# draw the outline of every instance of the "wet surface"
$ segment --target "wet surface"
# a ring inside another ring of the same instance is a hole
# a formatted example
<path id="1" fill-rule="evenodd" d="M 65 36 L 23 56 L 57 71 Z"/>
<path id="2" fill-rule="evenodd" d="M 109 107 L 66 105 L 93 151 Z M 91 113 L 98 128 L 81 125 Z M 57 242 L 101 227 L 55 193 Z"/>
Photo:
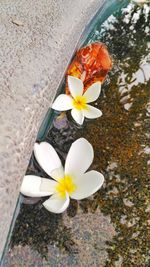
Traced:
<path id="1" fill-rule="evenodd" d="M 113 15 L 105 22 L 101 28 L 98 24 L 91 34 L 90 41 L 101 41 L 107 44 L 110 52 L 113 57 L 113 68 L 102 88 L 101 96 L 94 106 L 101 108 L 103 115 L 100 119 L 85 122 L 82 128 L 73 122 L 69 113 L 66 115 L 57 113 L 45 139 L 52 144 L 58 152 L 63 162 L 72 142 L 79 137 L 85 137 L 94 147 L 95 157 L 91 168 L 102 172 L 105 177 L 105 183 L 102 189 L 91 198 L 78 202 L 73 200 L 67 211 L 61 215 L 51 214 L 41 206 L 44 199 L 38 199 L 23 198 L 20 212 L 17 218 L 8 249 L 5 255 L 3 266 L 11 267 L 38 266 L 42 267 L 55 266 L 106 266 L 127 267 L 134 266 L 149 267 L 149 251 L 150 239 L 148 233 L 150 204 L 148 200 L 150 172 L 150 66 L 149 47 L 150 49 L 149 26 L 150 20 L 149 9 L 150 5 L 144 5 L 140 7 L 130 4 L 117 19 Z M 32 156 L 27 173 L 47 176 L 39 167 Z"/>

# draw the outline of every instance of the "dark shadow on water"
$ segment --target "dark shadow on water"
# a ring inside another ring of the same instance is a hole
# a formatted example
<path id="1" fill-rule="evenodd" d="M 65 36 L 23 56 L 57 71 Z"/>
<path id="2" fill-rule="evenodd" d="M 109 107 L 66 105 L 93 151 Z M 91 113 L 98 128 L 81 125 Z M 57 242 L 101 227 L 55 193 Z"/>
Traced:
<path id="1" fill-rule="evenodd" d="M 47 259 L 48 246 L 55 245 L 59 248 L 64 250 L 69 253 L 77 253 L 78 251 L 76 245 L 73 240 L 70 229 L 63 225 L 62 216 L 49 213 L 49 212 L 42 207 L 43 200 L 38 202 L 38 204 L 34 205 L 22 205 L 15 227 L 14 232 L 12 236 L 11 246 L 21 245 L 23 246 L 27 245 L 31 247 L 39 253 L 43 257 Z"/>

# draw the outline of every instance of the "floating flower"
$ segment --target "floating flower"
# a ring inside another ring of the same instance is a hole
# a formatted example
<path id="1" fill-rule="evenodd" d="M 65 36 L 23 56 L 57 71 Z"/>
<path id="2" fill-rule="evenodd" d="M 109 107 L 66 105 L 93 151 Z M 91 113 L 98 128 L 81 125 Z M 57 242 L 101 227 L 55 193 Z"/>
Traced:
<path id="1" fill-rule="evenodd" d="M 50 144 L 46 142 L 36 143 L 34 147 L 34 154 L 37 161 L 43 170 L 50 176 L 55 180 L 40 177 L 32 175 L 28 175 L 24 177 L 20 190 L 22 194 L 26 196 L 33 197 L 52 196 L 43 203 L 44 207 L 51 212 L 57 213 L 61 213 L 69 206 L 70 198 L 78 200 L 81 200 L 90 196 L 100 189 L 104 181 L 104 178 L 102 174 L 98 172 L 93 170 L 86 172 L 89 167 L 93 161 L 94 155 L 93 149 L 90 143 L 84 138 L 80 138 L 74 142 L 71 146 L 66 159 L 65 167 L 63 170 L 62 164 L 60 160 L 58 155 L 55 150 Z"/>
<path id="2" fill-rule="evenodd" d="M 93 84 L 87 89 L 85 93 L 83 93 L 84 89 L 84 86 L 82 80 L 72 76 L 68 76 L 68 82 L 69 88 L 71 95 L 62 94 L 57 97 L 52 106 L 52 108 L 56 110 L 61 111 L 71 110 L 71 114 L 74 119 L 78 124 L 82 125 L 85 117 L 89 119 L 99 118 L 102 114 L 102 112 L 98 109 L 87 104 L 94 101 L 99 97 L 101 89 L 101 83 L 97 82 Z"/>

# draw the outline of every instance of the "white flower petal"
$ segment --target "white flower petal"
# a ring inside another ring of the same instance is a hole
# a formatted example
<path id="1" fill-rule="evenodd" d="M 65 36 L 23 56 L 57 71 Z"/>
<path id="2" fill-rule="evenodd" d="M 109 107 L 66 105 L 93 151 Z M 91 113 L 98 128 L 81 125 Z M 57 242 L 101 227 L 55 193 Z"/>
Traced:
<path id="1" fill-rule="evenodd" d="M 49 143 L 45 142 L 41 142 L 40 144 L 36 143 L 35 142 L 34 149 L 34 154 L 37 161 L 43 170 L 49 175 L 51 175 L 51 172 L 55 169 L 62 168 L 62 165 L 58 155 L 55 150 Z"/>
<path id="2" fill-rule="evenodd" d="M 89 119 L 92 119 L 97 118 L 102 116 L 102 114 L 101 110 L 98 109 L 89 105 L 87 105 L 87 109 L 84 109 L 83 112 L 84 116 Z"/>
<path id="3" fill-rule="evenodd" d="M 72 97 L 64 94 L 62 94 L 57 97 L 52 105 L 52 108 L 59 111 L 64 111 L 69 110 L 73 108 L 73 101 Z"/>
<path id="4" fill-rule="evenodd" d="M 99 190 L 102 185 L 104 181 L 104 176 L 100 173 L 96 171 L 92 170 L 94 171 L 90 171 L 84 174 L 83 175 L 83 176 L 78 179 L 77 179 L 76 183 L 77 189 L 71 194 L 71 198 L 73 199 L 80 200 L 88 197 L 95 193 L 95 192 Z"/>
<path id="5" fill-rule="evenodd" d="M 92 146 L 86 139 L 83 138 L 79 138 L 81 139 L 76 140 L 71 146 L 66 159 L 65 168 L 65 174 L 67 174 L 73 176 L 75 179 L 75 177 L 79 177 L 88 169 L 92 162 L 94 157 L 93 147 Z"/>
<path id="6" fill-rule="evenodd" d="M 28 176 L 24 176 L 20 190 L 21 193 L 26 196 L 33 197 L 49 196 L 55 192 L 55 191 L 54 187 L 58 184 L 56 182 L 48 179 L 39 177 L 38 176 L 30 175 L 26 175 Z"/>
<path id="7" fill-rule="evenodd" d="M 72 96 L 75 98 L 77 96 L 81 96 L 83 93 L 83 87 L 84 89 L 83 82 L 79 79 L 77 78 L 72 76 L 68 76 L 68 86 Z"/>
<path id="8" fill-rule="evenodd" d="M 71 110 L 71 114 L 73 118 L 78 124 L 82 125 L 84 121 L 84 116 L 82 110 L 78 110 L 74 108 Z"/>
<path id="9" fill-rule="evenodd" d="M 101 83 L 99 82 L 95 82 L 97 83 L 92 84 L 86 91 L 83 96 L 87 99 L 87 103 L 93 102 L 93 101 L 97 100 L 100 94 L 101 90 Z"/>
<path id="10" fill-rule="evenodd" d="M 51 179 L 41 178 L 41 182 L 40 189 L 41 192 L 49 192 L 49 195 L 54 194 L 56 191 L 56 187 L 58 183 L 55 181 Z"/>
<path id="11" fill-rule="evenodd" d="M 55 213 L 61 213 L 65 211 L 69 205 L 70 200 L 68 195 L 67 193 L 65 198 L 62 198 L 58 195 L 60 194 L 55 194 L 53 195 L 47 200 L 43 203 L 43 206 L 49 211 Z"/>
<path id="12" fill-rule="evenodd" d="M 59 179 L 64 178 L 64 171 L 63 167 L 56 169 L 51 172 L 50 176 L 57 181 L 59 181 Z"/>

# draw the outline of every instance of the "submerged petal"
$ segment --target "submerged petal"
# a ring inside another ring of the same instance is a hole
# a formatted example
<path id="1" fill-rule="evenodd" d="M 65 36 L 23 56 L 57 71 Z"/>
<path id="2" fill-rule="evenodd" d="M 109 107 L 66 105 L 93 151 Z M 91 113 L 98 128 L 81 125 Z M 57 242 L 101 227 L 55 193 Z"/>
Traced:
<path id="1" fill-rule="evenodd" d="M 99 190 L 102 185 L 104 181 L 104 176 L 100 173 L 96 171 L 93 170 L 88 172 L 84 174 L 83 175 L 83 176 L 76 180 L 76 185 L 77 189 L 71 194 L 71 198 L 73 199 L 80 200 L 88 197 L 95 193 L 95 192 Z"/>
<path id="2" fill-rule="evenodd" d="M 84 116 L 82 110 L 78 110 L 74 108 L 73 110 L 72 108 L 71 114 L 73 118 L 78 124 L 82 125 L 84 120 Z"/>
<path id="3" fill-rule="evenodd" d="M 83 82 L 79 79 L 75 77 L 71 76 L 68 76 L 68 84 L 71 95 L 75 98 L 77 96 L 81 96 L 83 93 Z"/>
<path id="4" fill-rule="evenodd" d="M 44 178 L 42 178 L 37 176 L 31 175 L 26 175 L 28 176 L 24 176 L 20 190 L 21 193 L 26 196 L 33 197 L 37 197 L 48 196 L 54 193 L 55 191 L 55 189 L 54 189 L 57 184 L 55 181 Z"/>
<path id="5" fill-rule="evenodd" d="M 97 118 L 102 116 L 102 114 L 101 110 L 98 109 L 92 106 L 88 105 L 87 104 L 87 109 L 84 109 L 83 112 L 84 116 L 89 119 L 92 119 Z"/>
<path id="6" fill-rule="evenodd" d="M 45 142 L 40 142 L 42 143 L 35 143 L 34 148 L 34 154 L 37 161 L 43 170 L 49 175 L 51 175 L 51 173 L 54 169 L 61 168 L 62 166 L 61 162 L 57 153 L 55 150 L 49 143 Z"/>
<path id="7" fill-rule="evenodd" d="M 53 105 L 52 103 L 52 108 L 59 111 L 64 111 L 69 110 L 73 108 L 73 103 L 72 105 L 73 100 L 72 97 L 64 94 L 59 95 L 56 99 L 55 98 Z"/>
<path id="8" fill-rule="evenodd" d="M 71 146 L 66 159 L 65 168 L 65 174 L 73 176 L 78 177 L 84 173 L 89 167 L 91 164 L 93 160 L 94 154 L 92 145 L 85 139 L 83 138 L 79 138 L 81 139 L 76 140 Z"/>
<path id="9" fill-rule="evenodd" d="M 67 193 L 65 198 L 61 198 L 59 194 L 55 194 L 52 196 L 47 200 L 43 203 L 43 206 L 49 211 L 55 213 L 61 213 L 65 211 L 69 205 L 69 201 L 70 202 L 68 194 Z"/>
<path id="10" fill-rule="evenodd" d="M 97 83 L 92 84 L 86 91 L 83 96 L 87 99 L 87 103 L 93 102 L 93 101 L 97 100 L 100 94 L 101 90 L 101 83 L 99 82 L 95 82 Z"/>

